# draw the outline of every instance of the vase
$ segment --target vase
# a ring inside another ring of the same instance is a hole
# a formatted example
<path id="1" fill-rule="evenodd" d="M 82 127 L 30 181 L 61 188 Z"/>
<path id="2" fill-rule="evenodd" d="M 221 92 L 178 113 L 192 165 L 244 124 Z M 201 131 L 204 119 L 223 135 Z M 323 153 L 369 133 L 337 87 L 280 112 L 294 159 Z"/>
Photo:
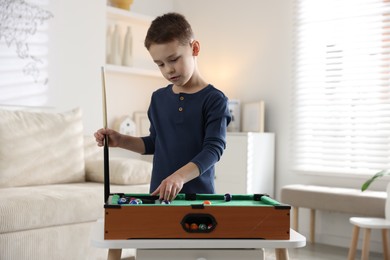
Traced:
<path id="1" fill-rule="evenodd" d="M 117 65 L 121 65 L 121 47 L 120 49 L 121 43 L 120 28 L 118 24 L 116 24 L 113 31 L 111 39 L 110 59 L 110 63 L 113 64 Z"/>
<path id="2" fill-rule="evenodd" d="M 133 0 L 111 0 L 112 5 L 118 8 L 126 10 L 130 10 L 130 7 L 133 2 Z"/>
<path id="3" fill-rule="evenodd" d="M 132 31 L 130 26 L 128 26 L 127 29 L 124 41 L 123 50 L 122 61 L 122 65 L 125 66 L 131 66 L 133 65 L 133 61 L 132 50 L 133 46 Z"/>
<path id="4" fill-rule="evenodd" d="M 110 52 L 111 54 L 111 48 L 112 32 L 112 26 L 108 25 L 107 27 L 106 36 L 106 63 L 110 63 L 111 61 L 111 57 L 109 56 L 111 56 Z"/>

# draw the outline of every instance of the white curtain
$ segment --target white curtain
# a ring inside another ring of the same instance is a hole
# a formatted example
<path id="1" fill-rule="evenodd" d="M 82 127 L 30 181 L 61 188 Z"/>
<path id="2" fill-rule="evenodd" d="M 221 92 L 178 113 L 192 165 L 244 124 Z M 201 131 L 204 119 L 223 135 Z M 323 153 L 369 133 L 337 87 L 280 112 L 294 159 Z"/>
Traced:
<path id="1" fill-rule="evenodd" d="M 293 129 L 293 163 L 295 170 L 316 173 L 357 174 L 371 174 L 381 169 L 390 168 L 390 2 L 386 0 L 295 0 L 295 27 L 293 113 L 292 123 Z"/>

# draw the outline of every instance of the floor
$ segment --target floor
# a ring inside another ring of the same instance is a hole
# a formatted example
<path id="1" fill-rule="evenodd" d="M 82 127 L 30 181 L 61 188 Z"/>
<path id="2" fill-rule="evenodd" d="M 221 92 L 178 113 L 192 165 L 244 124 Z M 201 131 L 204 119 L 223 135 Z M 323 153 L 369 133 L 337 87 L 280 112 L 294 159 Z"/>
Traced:
<path id="1" fill-rule="evenodd" d="M 302 248 L 294 249 L 290 249 L 289 252 L 290 260 L 346 260 L 348 256 L 348 248 L 344 248 L 326 245 L 321 244 L 317 244 L 313 245 L 314 244 L 307 243 L 306 247 Z M 266 248 L 266 260 L 274 260 L 275 256 L 272 250 Z M 382 254 L 378 253 L 370 253 L 370 260 L 382 260 L 383 258 Z M 356 253 L 356 259 L 360 259 L 361 255 L 361 251 L 359 249 Z"/>

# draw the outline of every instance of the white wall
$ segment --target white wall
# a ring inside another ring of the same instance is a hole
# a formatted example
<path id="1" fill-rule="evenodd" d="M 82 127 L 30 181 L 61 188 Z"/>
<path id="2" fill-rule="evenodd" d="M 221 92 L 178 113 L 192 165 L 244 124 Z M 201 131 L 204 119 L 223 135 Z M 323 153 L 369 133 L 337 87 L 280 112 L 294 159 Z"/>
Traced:
<path id="1" fill-rule="evenodd" d="M 49 9 L 55 17 L 50 20 L 50 24 L 49 69 L 49 94 L 48 105 L 56 108 L 56 110 L 62 111 L 80 106 L 83 110 L 83 115 L 85 132 L 89 133 L 96 129 L 102 125 L 101 88 L 100 66 L 104 65 L 104 42 L 105 10 L 103 1 L 89 0 L 82 1 L 72 0 L 62 1 L 60 0 L 50 1 Z"/>

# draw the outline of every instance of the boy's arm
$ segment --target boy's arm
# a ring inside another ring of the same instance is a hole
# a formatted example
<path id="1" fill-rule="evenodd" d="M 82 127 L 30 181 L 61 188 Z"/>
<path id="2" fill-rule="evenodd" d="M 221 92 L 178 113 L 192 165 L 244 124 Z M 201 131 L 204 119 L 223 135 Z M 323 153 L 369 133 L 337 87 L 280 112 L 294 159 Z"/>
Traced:
<path id="1" fill-rule="evenodd" d="M 108 135 L 109 141 L 109 146 L 112 147 L 118 147 L 130 150 L 139 153 L 144 154 L 145 152 L 145 147 L 144 142 L 140 137 L 136 137 L 124 135 L 119 133 L 118 132 L 108 128 L 105 129 L 103 128 L 94 133 L 95 138 L 98 146 L 102 147 L 104 144 L 104 140 Z"/>
<path id="2" fill-rule="evenodd" d="M 144 141 L 139 137 L 135 137 L 121 134 L 121 140 L 118 147 L 142 154 L 146 153 L 145 152 L 145 146 Z"/>
<path id="3" fill-rule="evenodd" d="M 174 199 L 180 191 L 184 184 L 195 178 L 199 176 L 200 172 L 196 164 L 190 162 L 185 165 L 172 174 L 161 182 L 161 183 L 158 187 L 151 195 L 159 195 L 161 200 L 166 200 L 170 201 Z"/>

